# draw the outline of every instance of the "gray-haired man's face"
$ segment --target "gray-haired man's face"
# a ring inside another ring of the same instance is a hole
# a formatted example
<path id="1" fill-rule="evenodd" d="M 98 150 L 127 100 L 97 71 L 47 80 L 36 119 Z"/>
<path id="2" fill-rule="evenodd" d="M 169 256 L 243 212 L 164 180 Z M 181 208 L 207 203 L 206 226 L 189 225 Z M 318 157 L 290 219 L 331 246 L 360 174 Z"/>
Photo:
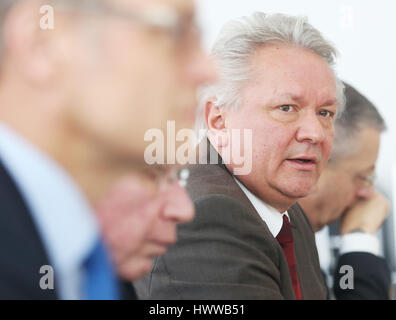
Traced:
<path id="1" fill-rule="evenodd" d="M 239 177 L 248 187 L 267 202 L 292 201 L 307 195 L 315 185 L 330 155 L 334 131 L 334 115 L 337 111 L 336 84 L 334 76 L 328 64 L 318 55 L 305 49 L 282 45 L 272 45 L 259 50 L 251 61 L 254 74 L 252 78 L 242 91 L 242 105 L 238 111 L 229 113 L 226 121 L 228 128 L 251 128 L 253 135 L 253 168 L 251 174 Z"/>
<path id="2" fill-rule="evenodd" d="M 176 131 L 183 128 L 189 128 L 193 125 L 196 103 L 196 88 L 214 78 L 215 72 L 200 45 L 199 38 L 193 33 L 187 31 L 194 28 L 194 7 L 192 1 L 176 0 L 134 0 L 107 1 L 113 7 L 117 7 L 125 12 L 131 12 L 152 6 L 167 6 L 185 20 L 186 24 L 180 39 L 161 29 L 151 28 L 120 18 L 110 16 L 99 20 L 98 25 L 92 33 L 98 35 L 96 42 L 77 49 L 81 53 L 74 62 L 76 87 L 82 90 L 75 113 L 79 119 L 79 123 L 98 139 L 113 147 L 112 151 L 128 157 L 134 157 L 144 163 L 143 152 L 149 143 L 143 140 L 147 129 L 157 128 L 166 133 L 167 120 L 175 120 Z"/>
<path id="3" fill-rule="evenodd" d="M 119 161 L 144 165 L 144 151 L 149 142 L 143 140 L 147 130 L 157 128 L 166 133 L 168 119 L 175 121 L 176 130 L 192 127 L 195 113 L 197 87 L 215 78 L 215 70 L 202 49 L 194 20 L 195 12 L 193 0 L 107 0 L 108 7 L 76 7 L 76 11 L 65 10 L 61 7 L 54 7 L 54 30 L 39 29 L 38 21 L 34 20 L 39 10 L 37 3 L 28 1 L 15 8 L 17 19 L 11 19 L 5 28 L 7 32 L 7 58 L 1 61 L 6 65 L 10 61 L 20 69 L 22 76 L 28 85 L 34 84 L 34 94 L 39 93 L 49 101 L 50 108 L 45 107 L 43 102 L 38 103 L 41 109 L 35 109 L 37 113 L 57 113 L 58 128 L 65 128 L 72 137 L 79 133 L 79 141 L 83 141 L 97 151 Z M 19 75 L 14 65 L 7 66 L 11 75 Z"/>

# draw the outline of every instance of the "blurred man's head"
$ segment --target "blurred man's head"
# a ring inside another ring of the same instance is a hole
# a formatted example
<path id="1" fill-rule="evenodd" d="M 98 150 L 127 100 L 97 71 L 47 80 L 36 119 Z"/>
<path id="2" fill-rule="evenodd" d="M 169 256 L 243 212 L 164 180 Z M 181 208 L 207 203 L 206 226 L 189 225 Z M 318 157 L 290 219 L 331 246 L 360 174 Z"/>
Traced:
<path id="1" fill-rule="evenodd" d="M 310 219 L 316 232 L 338 218 L 358 201 L 371 197 L 373 193 L 373 181 L 375 170 L 375 165 L 378 155 L 380 140 L 380 135 L 385 129 L 385 122 L 373 104 L 351 86 L 346 85 L 346 109 L 340 118 L 335 121 L 335 137 L 331 157 L 327 166 L 323 172 L 314 191 L 307 197 L 299 201 Z"/>
<path id="2" fill-rule="evenodd" d="M 126 176 L 122 181 L 111 189 L 98 203 L 96 207 L 105 238 L 111 250 L 115 262 L 120 275 L 129 280 L 136 280 L 151 269 L 154 257 L 165 253 L 167 247 L 176 241 L 176 222 L 187 222 L 191 220 L 194 214 L 194 209 L 191 201 L 183 188 L 175 181 L 159 181 L 160 187 L 159 192 L 149 187 L 142 188 L 140 181 L 133 176 Z"/>
<path id="3" fill-rule="evenodd" d="M 201 117 L 205 119 L 209 139 L 222 156 L 231 148 L 238 148 L 231 134 L 232 129 L 252 129 L 252 150 L 242 150 L 245 160 L 252 152 L 252 169 L 250 174 L 238 176 L 238 179 L 260 198 L 280 211 L 284 211 L 298 199 L 307 195 L 316 183 L 318 178 L 330 155 L 333 136 L 333 124 L 335 116 L 343 107 L 343 84 L 336 78 L 333 67 L 336 51 L 306 19 L 278 14 L 273 16 L 257 12 L 251 17 L 227 24 L 220 35 L 212 52 L 214 58 L 220 69 L 220 83 L 206 88 L 202 93 Z M 237 167 L 231 160 L 227 166 L 231 169 Z"/>
<path id="4" fill-rule="evenodd" d="M 144 166 L 144 149 L 148 143 L 144 141 L 144 134 L 148 129 L 157 128 L 166 132 L 166 120 L 176 120 L 176 129 L 192 126 L 197 86 L 212 79 L 213 71 L 201 48 L 194 22 L 194 9 L 192 1 L 176 0 L 22 0 L 18 1 L 2 0 L 0 5 L 1 21 L 0 119 L 15 128 L 54 157 L 71 171 L 76 170 L 98 173 L 101 169 L 103 176 L 127 169 Z M 54 6 L 54 30 L 41 30 L 39 21 L 41 17 L 39 7 L 45 4 Z"/>

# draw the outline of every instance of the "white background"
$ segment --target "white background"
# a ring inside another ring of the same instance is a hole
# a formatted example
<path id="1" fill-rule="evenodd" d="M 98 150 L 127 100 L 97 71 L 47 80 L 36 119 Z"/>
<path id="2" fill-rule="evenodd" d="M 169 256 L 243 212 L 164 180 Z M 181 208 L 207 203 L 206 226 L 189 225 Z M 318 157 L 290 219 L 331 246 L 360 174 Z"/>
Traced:
<path id="1" fill-rule="evenodd" d="M 396 33 L 396 0 L 391 0 L 196 0 L 200 23 L 203 30 L 203 41 L 208 51 L 215 39 L 221 27 L 227 21 L 245 15 L 249 15 L 255 11 L 262 11 L 268 13 L 273 13 L 277 12 L 307 16 L 311 24 L 320 30 L 326 38 L 334 44 L 340 53 L 337 70 L 341 78 L 348 82 L 365 95 L 375 104 L 387 122 L 388 130 L 383 136 L 379 158 L 377 164 L 377 187 L 392 200 L 392 168 L 396 162 Z M 395 231 L 390 218 L 386 225 Z"/>

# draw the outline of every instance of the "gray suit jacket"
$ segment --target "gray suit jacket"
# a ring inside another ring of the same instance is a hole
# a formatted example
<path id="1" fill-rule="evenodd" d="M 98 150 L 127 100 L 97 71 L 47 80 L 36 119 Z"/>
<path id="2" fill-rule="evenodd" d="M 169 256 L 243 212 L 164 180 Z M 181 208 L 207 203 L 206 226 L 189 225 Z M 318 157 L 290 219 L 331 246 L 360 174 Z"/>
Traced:
<path id="1" fill-rule="evenodd" d="M 179 226 L 177 243 L 168 249 L 166 254 L 155 259 L 151 272 L 134 285 L 140 299 L 295 299 L 286 259 L 280 246 L 243 192 L 223 164 L 191 165 L 187 189 L 195 205 L 196 216 L 193 222 Z M 289 209 L 294 240 L 297 267 L 303 299 L 326 299 L 326 288 L 320 268 L 314 235 L 310 224 L 300 206 L 296 204 Z"/>

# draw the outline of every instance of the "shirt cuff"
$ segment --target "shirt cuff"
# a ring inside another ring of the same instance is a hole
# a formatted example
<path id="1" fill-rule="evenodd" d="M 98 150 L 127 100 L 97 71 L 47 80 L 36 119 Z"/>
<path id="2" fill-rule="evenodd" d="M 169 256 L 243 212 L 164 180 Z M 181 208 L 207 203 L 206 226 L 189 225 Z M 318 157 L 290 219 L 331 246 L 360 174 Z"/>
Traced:
<path id="1" fill-rule="evenodd" d="M 371 234 L 363 232 L 356 232 L 347 234 L 341 236 L 340 254 L 344 254 L 352 252 L 365 252 L 373 254 L 380 257 L 380 245 L 379 240 L 376 235 Z"/>

